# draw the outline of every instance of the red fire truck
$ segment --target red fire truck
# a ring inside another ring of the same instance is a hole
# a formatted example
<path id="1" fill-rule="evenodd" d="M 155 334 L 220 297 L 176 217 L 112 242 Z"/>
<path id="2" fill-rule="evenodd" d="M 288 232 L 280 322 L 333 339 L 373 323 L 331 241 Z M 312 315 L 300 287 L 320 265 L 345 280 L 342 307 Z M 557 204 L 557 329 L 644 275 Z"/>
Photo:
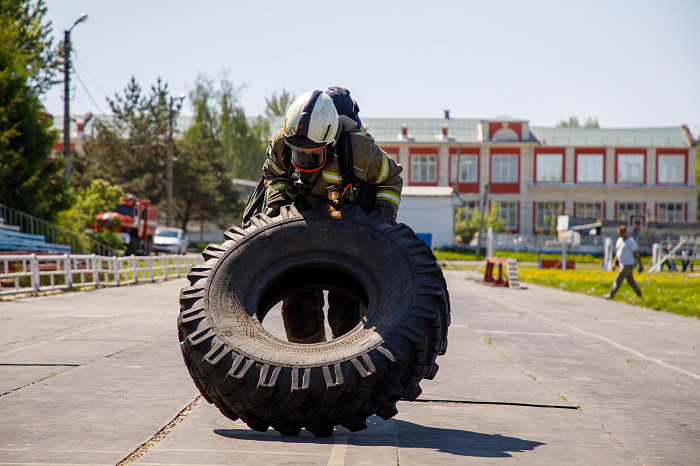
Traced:
<path id="1" fill-rule="evenodd" d="M 125 194 L 121 203 L 115 208 L 113 212 L 101 212 L 97 217 L 96 229 L 117 217 L 121 220 L 118 230 L 120 236 L 127 248 L 126 255 L 139 254 L 149 255 L 153 249 L 153 238 L 157 224 L 158 218 L 157 207 L 152 204 L 150 200 L 139 198 L 131 194 Z"/>

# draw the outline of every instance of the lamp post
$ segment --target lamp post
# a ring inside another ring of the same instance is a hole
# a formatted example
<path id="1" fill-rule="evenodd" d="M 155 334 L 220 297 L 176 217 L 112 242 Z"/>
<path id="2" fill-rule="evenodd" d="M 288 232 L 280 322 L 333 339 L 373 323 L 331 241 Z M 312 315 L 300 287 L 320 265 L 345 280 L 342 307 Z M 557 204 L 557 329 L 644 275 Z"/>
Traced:
<path id="1" fill-rule="evenodd" d="M 166 166 L 166 198 L 167 210 L 166 223 L 168 227 L 172 227 L 173 215 L 173 157 L 174 153 L 173 132 L 173 124 L 174 114 L 179 111 L 186 95 L 182 94 L 176 98 L 170 97 L 169 106 L 169 115 L 168 122 L 169 126 L 168 147 Z"/>
<path id="2" fill-rule="evenodd" d="M 70 181 L 71 173 L 71 162 L 70 139 L 70 53 L 71 47 L 70 36 L 71 32 L 76 25 L 88 19 L 87 13 L 82 13 L 69 29 L 64 31 L 64 152 L 64 157 L 66 160 L 66 165 L 64 173 L 66 179 Z"/>

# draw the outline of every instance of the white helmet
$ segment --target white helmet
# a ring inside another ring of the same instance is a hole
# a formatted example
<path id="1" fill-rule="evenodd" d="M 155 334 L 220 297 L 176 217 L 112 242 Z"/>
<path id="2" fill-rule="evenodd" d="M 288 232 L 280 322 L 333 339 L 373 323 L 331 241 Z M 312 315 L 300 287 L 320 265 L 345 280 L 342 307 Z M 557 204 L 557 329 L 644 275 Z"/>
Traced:
<path id="1" fill-rule="evenodd" d="M 295 100 L 287 111 L 285 117 L 283 130 L 285 143 L 292 149 L 292 162 L 295 167 L 303 171 L 315 171 L 321 168 L 325 163 L 328 147 L 334 145 L 339 134 L 339 117 L 334 103 L 331 97 L 319 90 L 305 92 Z"/>

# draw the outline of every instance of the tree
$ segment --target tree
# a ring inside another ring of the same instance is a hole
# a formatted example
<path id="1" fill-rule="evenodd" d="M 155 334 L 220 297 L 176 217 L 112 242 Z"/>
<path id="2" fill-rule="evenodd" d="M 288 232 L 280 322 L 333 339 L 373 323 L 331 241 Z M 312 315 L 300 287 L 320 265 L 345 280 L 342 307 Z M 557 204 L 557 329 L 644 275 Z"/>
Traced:
<path id="1" fill-rule="evenodd" d="M 260 117 L 252 121 L 248 120 L 242 107 L 239 102 L 240 87 L 236 89 L 225 74 L 220 82 L 220 90 L 216 93 L 219 106 L 219 134 L 227 162 L 227 167 L 231 173 L 232 177 L 251 180 L 259 178 L 261 174 L 261 169 L 265 159 L 265 154 L 269 125 L 266 119 Z"/>
<path id="2" fill-rule="evenodd" d="M 58 134 L 51 129 L 51 119 L 47 116 L 39 98 L 51 85 L 59 65 L 50 37 L 52 23 L 44 18 L 46 11 L 43 0 L 33 2 L 26 0 L 3 0 L 0 10 L 0 201 L 14 208 L 50 221 L 55 219 L 58 212 L 68 206 L 67 184 L 62 175 L 64 160 L 49 157 Z"/>
<path id="3" fill-rule="evenodd" d="M 62 64 L 60 52 L 53 44 L 51 20 L 44 20 L 47 9 L 43 0 L 3 0 L 0 10 L 0 36 L 2 40 L 0 44 L 0 69 L 25 78 L 27 83 L 36 95 L 42 95 L 58 82 L 56 78 Z"/>
<path id="4" fill-rule="evenodd" d="M 176 220 L 185 228 L 189 220 L 196 218 L 213 218 L 243 210 L 237 203 L 239 194 L 233 187 L 232 178 L 258 178 L 264 160 L 268 132 L 268 123 L 262 118 L 249 122 L 238 100 L 239 89 L 224 75 L 217 90 L 209 78 L 199 76 L 190 97 L 190 101 L 195 113 L 194 124 L 186 130 L 181 139 L 175 139 L 174 188 L 173 206 Z M 170 106 L 168 86 L 160 78 L 146 93 L 133 76 L 122 94 L 108 100 L 112 113 L 111 118 L 96 121 L 96 139 L 86 142 L 83 154 L 76 158 L 75 168 L 80 175 L 74 181 L 77 187 L 86 186 L 91 180 L 99 177 L 120 186 L 126 191 L 145 197 L 163 206 L 165 194 L 165 170 L 169 132 L 168 126 Z M 176 123 L 179 109 L 175 108 L 173 118 Z"/>
<path id="5" fill-rule="evenodd" d="M 475 207 L 471 212 L 468 207 L 464 207 L 457 210 L 457 220 L 455 226 L 455 233 L 461 237 L 465 242 L 469 242 L 478 231 L 481 217 L 481 213 L 479 207 Z M 492 226 L 494 232 L 498 232 L 502 231 L 505 225 L 505 219 L 500 217 L 500 206 L 496 203 L 492 203 L 490 209 L 485 213 L 483 226 L 485 230 Z"/>
<path id="6" fill-rule="evenodd" d="M 295 96 L 284 89 L 283 88 L 279 96 L 275 93 L 272 94 L 270 98 L 266 98 L 266 105 L 265 114 L 267 117 L 284 116 L 287 109 L 294 100 Z"/>
<path id="7" fill-rule="evenodd" d="M 119 185 L 126 191 L 150 199 L 155 205 L 165 198 L 165 170 L 169 132 L 170 99 L 168 85 L 159 78 L 147 94 L 133 76 L 121 95 L 115 94 L 114 99 L 107 99 L 112 113 L 110 118 L 96 120 L 96 138 L 85 144 L 84 153 L 77 157 L 76 170 L 79 173 L 75 181 L 76 186 L 84 186 L 96 178 L 103 178 L 111 183 Z M 177 119 L 177 108 L 172 118 Z"/>
<path id="8" fill-rule="evenodd" d="M 117 249 L 121 249 L 123 244 L 117 233 L 118 222 L 110 225 L 104 225 L 99 233 L 90 228 L 94 223 L 98 213 L 112 211 L 121 201 L 124 193 L 122 189 L 102 179 L 94 179 L 87 188 L 75 191 L 73 195 L 73 204 L 70 209 L 62 212 L 59 217 L 59 224 L 67 229 L 78 232 L 86 233 L 97 241 Z"/>
<path id="9" fill-rule="evenodd" d="M 193 125 L 185 131 L 182 140 L 178 142 L 178 160 L 175 166 L 175 189 L 174 193 L 175 215 L 184 230 L 191 219 L 221 218 L 222 214 L 229 214 L 242 210 L 237 202 L 239 194 L 234 188 L 230 169 L 222 135 L 230 126 L 222 127 L 222 121 L 230 122 L 229 117 L 219 111 L 217 103 L 225 109 L 231 103 L 231 95 L 220 96 L 214 89 L 212 82 L 205 77 L 199 76 L 194 89 L 190 94 L 190 101 L 195 112 Z"/>
<path id="10" fill-rule="evenodd" d="M 557 123 L 556 127 L 562 127 L 579 128 L 580 126 L 578 119 L 574 116 L 570 116 L 568 120 L 562 120 Z M 600 128 L 597 118 L 588 117 L 583 127 L 586 128 Z"/>

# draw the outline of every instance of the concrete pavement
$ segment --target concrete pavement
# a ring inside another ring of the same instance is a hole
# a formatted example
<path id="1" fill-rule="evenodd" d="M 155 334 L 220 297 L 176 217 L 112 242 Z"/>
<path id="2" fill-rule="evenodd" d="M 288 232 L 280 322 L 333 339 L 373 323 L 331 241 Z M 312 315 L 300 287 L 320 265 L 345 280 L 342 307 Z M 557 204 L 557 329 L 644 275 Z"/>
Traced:
<path id="1" fill-rule="evenodd" d="M 241 422 L 232 422 L 200 398 L 184 366 L 177 342 L 176 320 L 178 294 L 185 280 L 0 302 L 0 464 L 117 464 L 146 444 L 140 453 L 129 458 L 136 464 L 348 464 L 499 464 L 503 463 L 566 464 L 700 464 L 700 320 L 634 307 L 621 303 L 524 284 L 527 289 L 503 289 L 478 284 L 464 271 L 446 271 L 453 313 L 447 354 L 439 359 L 440 370 L 434 381 L 422 381 L 423 393 L 417 402 L 399 402 L 399 414 L 388 422 L 372 416 L 368 429 L 353 434 L 340 427 L 332 438 L 317 438 L 303 431 L 297 438 L 285 438 L 274 431 L 254 432 Z"/>

